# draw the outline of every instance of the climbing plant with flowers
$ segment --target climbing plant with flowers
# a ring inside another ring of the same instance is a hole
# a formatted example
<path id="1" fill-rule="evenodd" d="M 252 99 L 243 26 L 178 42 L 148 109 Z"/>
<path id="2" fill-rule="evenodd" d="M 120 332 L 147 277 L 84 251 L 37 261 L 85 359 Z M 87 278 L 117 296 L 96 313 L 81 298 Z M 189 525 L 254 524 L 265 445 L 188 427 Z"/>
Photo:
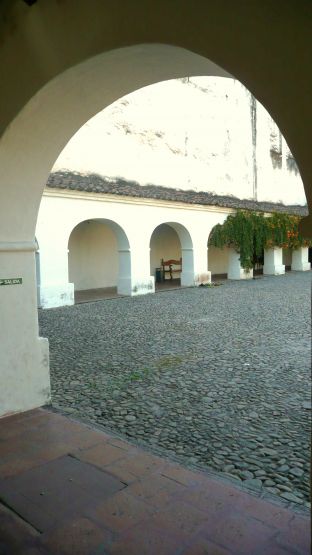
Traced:
<path id="1" fill-rule="evenodd" d="M 294 215 L 290 215 L 286 213 L 274 213 L 267 217 L 263 213 L 239 210 L 233 215 L 229 215 L 225 222 L 214 227 L 209 239 L 209 245 L 221 248 L 228 247 L 234 248 L 240 255 L 241 266 L 247 271 L 253 268 L 255 261 L 263 256 L 264 250 L 276 247 L 281 248 L 288 248 L 294 250 L 304 246 L 312 246 L 312 241 L 303 237 L 299 232 L 299 224 L 301 217 Z"/>
<path id="2" fill-rule="evenodd" d="M 280 213 L 273 213 L 270 217 L 266 218 L 266 224 L 268 227 L 268 238 L 263 248 L 271 248 L 275 247 L 288 248 L 294 250 L 306 246 L 311 246 L 312 241 L 303 237 L 299 232 L 299 224 L 301 219 L 299 216 Z"/>

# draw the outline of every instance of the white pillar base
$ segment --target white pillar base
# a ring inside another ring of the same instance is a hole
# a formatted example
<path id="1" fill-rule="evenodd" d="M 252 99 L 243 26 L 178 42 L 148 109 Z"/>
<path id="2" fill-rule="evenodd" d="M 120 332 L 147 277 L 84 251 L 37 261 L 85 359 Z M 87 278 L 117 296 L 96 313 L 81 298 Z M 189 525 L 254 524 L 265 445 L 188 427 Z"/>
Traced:
<path id="1" fill-rule="evenodd" d="M 181 248 L 182 262 L 182 271 L 180 275 L 181 286 L 186 287 L 191 287 L 195 285 L 194 264 L 194 252 L 193 248 Z"/>
<path id="2" fill-rule="evenodd" d="M 191 271 L 184 271 L 182 270 L 180 278 L 181 280 L 181 286 L 186 287 L 191 287 L 195 285 L 194 277 L 194 273 Z"/>
<path id="3" fill-rule="evenodd" d="M 0 286 L 1 326 L 1 336 L 3 340 L 3 346 L 0 350 L 0 417 L 28 410 L 50 403 L 51 399 L 50 388 L 48 340 L 38 337 L 38 328 L 37 305 L 35 278 L 35 242 L 5 243 L 0 243 L 0 263 L 1 273 L 0 278 L 8 279 L 21 278 L 22 281 L 17 284 Z"/>
<path id="4" fill-rule="evenodd" d="M 133 278 L 132 281 L 131 292 L 131 296 L 135 296 L 147 294 L 156 292 L 155 291 L 155 280 L 154 276 L 150 276 L 147 278 Z"/>
<path id="5" fill-rule="evenodd" d="M 0 393 L 0 418 L 34 409 L 51 403 L 51 396 L 49 366 L 49 343 L 47 338 L 37 337 L 35 341 L 27 346 L 28 355 L 31 360 L 31 364 L 22 369 L 23 371 L 18 377 L 11 374 L 6 376 L 4 371 L 1 377 L 3 381 L 2 391 Z M 19 345 L 16 345 L 18 351 Z"/>
<path id="6" fill-rule="evenodd" d="M 195 286 L 206 285 L 210 283 L 211 283 L 211 272 L 209 271 L 205 271 L 197 274 L 195 274 L 194 283 Z"/>
<path id="7" fill-rule="evenodd" d="M 263 275 L 280 275 L 285 274 L 285 266 L 286 265 L 282 264 L 283 258 L 283 252 L 282 248 L 275 248 L 271 249 L 264 250 L 264 258 Z"/>
<path id="8" fill-rule="evenodd" d="M 38 306 L 44 309 L 53 308 L 70 305 L 74 304 L 74 283 L 65 283 L 67 284 L 62 284 L 42 286 L 38 286 Z"/>
<path id="9" fill-rule="evenodd" d="M 298 249 L 297 249 L 292 252 L 292 257 L 291 270 L 298 271 L 307 271 L 311 269 L 311 265 L 309 261 L 308 260 L 309 250 L 308 252 L 308 247 L 302 247 Z"/>
<path id="10" fill-rule="evenodd" d="M 228 272 L 228 280 L 244 280 L 253 278 L 253 269 L 247 272 L 244 268 L 241 267 L 240 260 L 240 254 L 235 251 L 234 249 L 230 249 L 229 253 Z"/>
<path id="11" fill-rule="evenodd" d="M 131 296 L 132 294 L 131 281 L 131 277 L 126 277 L 128 278 L 123 277 L 125 278 L 119 278 L 118 280 L 117 289 L 117 293 L 121 295 L 127 296 Z"/>

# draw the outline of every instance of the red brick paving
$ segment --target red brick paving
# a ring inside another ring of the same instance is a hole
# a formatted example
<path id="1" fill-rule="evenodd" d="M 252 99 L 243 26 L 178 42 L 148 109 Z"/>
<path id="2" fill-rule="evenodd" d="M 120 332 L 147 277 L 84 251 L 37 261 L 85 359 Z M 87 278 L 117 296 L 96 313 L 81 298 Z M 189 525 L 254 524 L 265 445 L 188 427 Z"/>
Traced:
<path id="1" fill-rule="evenodd" d="M 182 551 L 181 555 L 231 555 L 230 551 L 206 539 L 201 538 L 194 542 L 192 546 L 187 548 L 183 551 Z"/>
<path id="2" fill-rule="evenodd" d="M 121 449 L 113 446 L 106 442 L 107 443 L 102 443 L 88 449 L 83 450 L 78 452 L 73 452 L 74 455 L 81 460 L 88 462 L 100 468 L 105 468 L 105 466 L 109 465 L 125 457 L 125 452 Z"/>
<path id="3" fill-rule="evenodd" d="M 306 555 L 310 553 L 310 522 L 307 516 L 250 495 L 229 483 L 201 472 L 193 472 L 165 459 L 152 455 L 124 441 L 47 410 L 39 409 L 0 420 L 0 555 Z M 75 483 L 75 495 L 69 498 L 72 488 L 65 488 L 50 502 L 29 502 L 37 490 L 52 487 L 53 480 L 59 482 L 67 464 L 69 453 L 79 470 L 79 477 Z M 115 477 L 122 483 L 122 489 L 116 492 L 104 489 Z M 34 528 L 36 519 L 42 523 L 41 533 Z M 6 495 L 7 506 L 1 504 Z M 55 476 L 55 469 L 62 473 Z"/>
<path id="4" fill-rule="evenodd" d="M 128 494 L 126 490 L 124 490 L 100 503 L 94 510 L 88 511 L 94 521 L 101 523 L 105 522 L 105 525 L 111 530 L 115 532 L 122 531 L 150 518 L 157 510 L 156 508 L 133 496 Z"/>
<path id="5" fill-rule="evenodd" d="M 133 527 L 122 533 L 114 543 L 108 547 L 107 552 L 110 555 L 178 555 L 181 551 L 183 544 L 180 537 L 172 532 L 169 533 L 161 528 L 155 526 L 149 522 L 143 522 Z"/>
<path id="6" fill-rule="evenodd" d="M 170 503 L 164 508 L 152 517 L 151 522 L 163 530 L 169 533 L 174 531 L 176 535 L 186 543 L 190 537 L 194 536 L 202 530 L 206 530 L 212 525 L 215 527 L 218 523 L 218 519 L 216 515 L 203 511 L 202 511 L 178 500 L 177 501 Z"/>
<path id="7" fill-rule="evenodd" d="M 102 553 L 99 549 L 112 541 L 112 533 L 101 526 L 97 525 L 89 519 L 83 517 L 67 522 L 65 521 L 63 525 L 55 529 L 48 533 L 43 535 L 42 544 L 46 546 L 53 555 L 83 555 L 96 552 Z"/>

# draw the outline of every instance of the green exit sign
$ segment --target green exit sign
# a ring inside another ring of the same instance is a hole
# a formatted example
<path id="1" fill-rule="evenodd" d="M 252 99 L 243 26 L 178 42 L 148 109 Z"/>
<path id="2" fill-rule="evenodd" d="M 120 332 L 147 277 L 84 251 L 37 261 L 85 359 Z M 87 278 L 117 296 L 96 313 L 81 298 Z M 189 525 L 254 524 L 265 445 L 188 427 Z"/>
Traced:
<path id="1" fill-rule="evenodd" d="M 5 285 L 13 285 L 22 284 L 22 278 L 0 278 L 0 286 Z"/>

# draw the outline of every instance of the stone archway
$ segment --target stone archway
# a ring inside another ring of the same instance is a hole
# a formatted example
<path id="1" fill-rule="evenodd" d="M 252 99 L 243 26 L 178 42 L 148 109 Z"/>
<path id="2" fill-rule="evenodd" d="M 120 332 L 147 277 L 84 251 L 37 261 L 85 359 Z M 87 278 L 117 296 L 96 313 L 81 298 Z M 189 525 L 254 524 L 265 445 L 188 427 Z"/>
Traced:
<path id="1" fill-rule="evenodd" d="M 274 117 L 298 163 L 310 203 L 312 196 L 308 186 L 312 181 L 312 170 L 309 145 L 311 106 L 308 81 L 310 29 L 297 6 L 283 5 L 275 20 L 274 32 L 267 33 L 268 21 L 272 21 L 272 6 L 237 3 L 232 6 L 217 3 L 213 6 L 202 3 L 198 9 L 175 2 L 160 1 L 151 11 L 142 0 L 121 9 L 97 2 L 96 9 L 81 0 L 61 4 L 54 0 L 47 4 L 39 2 L 30 8 L 21 2 L 4 3 L 1 27 L 4 38 L 0 52 L 0 66 L 6 76 L 1 92 L 1 105 L 5 108 L 0 115 L 1 142 L 0 147 L 1 265 L 4 277 L 22 276 L 22 286 L 15 286 L 14 299 L 3 293 L 1 297 L 3 325 L 6 331 L 6 343 L 1 356 L 2 380 L 0 414 L 23 410 L 50 402 L 47 342 L 38 338 L 35 278 L 35 223 L 42 192 L 51 167 L 68 140 L 90 117 L 121 96 L 138 88 L 159 81 L 187 75 L 232 75 L 241 80 Z M 267 56 L 263 64 L 263 36 L 268 52 L 279 52 L 279 56 Z M 297 28 L 296 50 L 290 38 Z M 305 9 L 310 12 L 310 2 L 304 2 Z M 171 46 L 173 35 L 178 46 Z M 7 67 L 15 68 L 8 75 Z M 297 103 L 298 89 L 301 95 Z"/>
<path id="2" fill-rule="evenodd" d="M 48 403 L 50 398 L 47 342 L 38 337 L 38 323 L 36 311 L 35 264 L 34 258 L 35 244 L 33 240 L 37 213 L 44 185 L 55 160 L 69 139 L 90 117 L 121 96 L 138 88 L 161 80 L 193 74 L 228 76 L 226 72 L 207 59 L 181 48 L 158 44 L 151 44 L 119 49 L 101 54 L 68 70 L 54 79 L 31 99 L 7 130 L 0 145 L 0 161 L 4 178 L 3 186 L 0 190 L 1 209 L 0 232 L 4 242 L 1 259 L 3 270 L 8 275 L 15 271 L 24 276 L 24 286 L 17 291 L 16 303 L 25 307 L 17 322 L 13 317 L 10 303 L 2 312 L 8 315 L 7 329 L 13 329 L 8 344 L 9 359 L 3 361 L 3 381 L 9 384 L 11 380 L 12 356 L 15 361 L 16 379 L 22 384 L 19 389 L 9 387 L 9 395 L 3 389 L 2 415 L 11 410 L 23 410 Z M 193 276 L 185 274 L 182 278 L 186 286 L 191 284 Z M 28 380 L 28 390 L 22 387 L 27 374 L 32 377 Z M 21 363 L 27 359 L 27 369 Z M 12 338 L 24 337 L 23 342 Z M 16 152 L 20 162 L 16 165 Z M 10 188 L 11 195 L 4 194 Z M 185 258 L 189 256 L 185 250 Z M 35 378 L 39 373 L 40 379 Z"/>
<path id="3" fill-rule="evenodd" d="M 178 271 L 180 264 L 173 267 L 173 275 L 163 275 L 162 261 L 174 260 L 179 261 L 182 257 L 181 243 L 177 233 L 169 224 L 160 224 L 153 231 L 150 242 L 150 274 L 155 276 L 155 290 L 163 288 L 181 286 L 181 272 Z"/>
<path id="4" fill-rule="evenodd" d="M 68 263 L 69 281 L 73 283 L 75 292 L 90 291 L 100 289 L 114 289 L 119 294 L 131 295 L 131 259 L 129 242 L 125 232 L 118 223 L 105 219 L 94 219 L 81 222 L 75 226 L 70 235 L 68 242 Z"/>
<path id="5" fill-rule="evenodd" d="M 175 222 L 164 222 L 156 227 L 151 234 L 150 243 L 151 274 L 155 275 L 156 265 L 161 268 L 161 261 L 176 260 L 177 262 L 182 259 L 181 272 L 179 264 L 173 265 L 174 274 L 172 276 L 176 285 L 187 286 L 194 286 L 194 265 L 193 244 L 191 236 L 186 227 L 179 223 Z"/>

